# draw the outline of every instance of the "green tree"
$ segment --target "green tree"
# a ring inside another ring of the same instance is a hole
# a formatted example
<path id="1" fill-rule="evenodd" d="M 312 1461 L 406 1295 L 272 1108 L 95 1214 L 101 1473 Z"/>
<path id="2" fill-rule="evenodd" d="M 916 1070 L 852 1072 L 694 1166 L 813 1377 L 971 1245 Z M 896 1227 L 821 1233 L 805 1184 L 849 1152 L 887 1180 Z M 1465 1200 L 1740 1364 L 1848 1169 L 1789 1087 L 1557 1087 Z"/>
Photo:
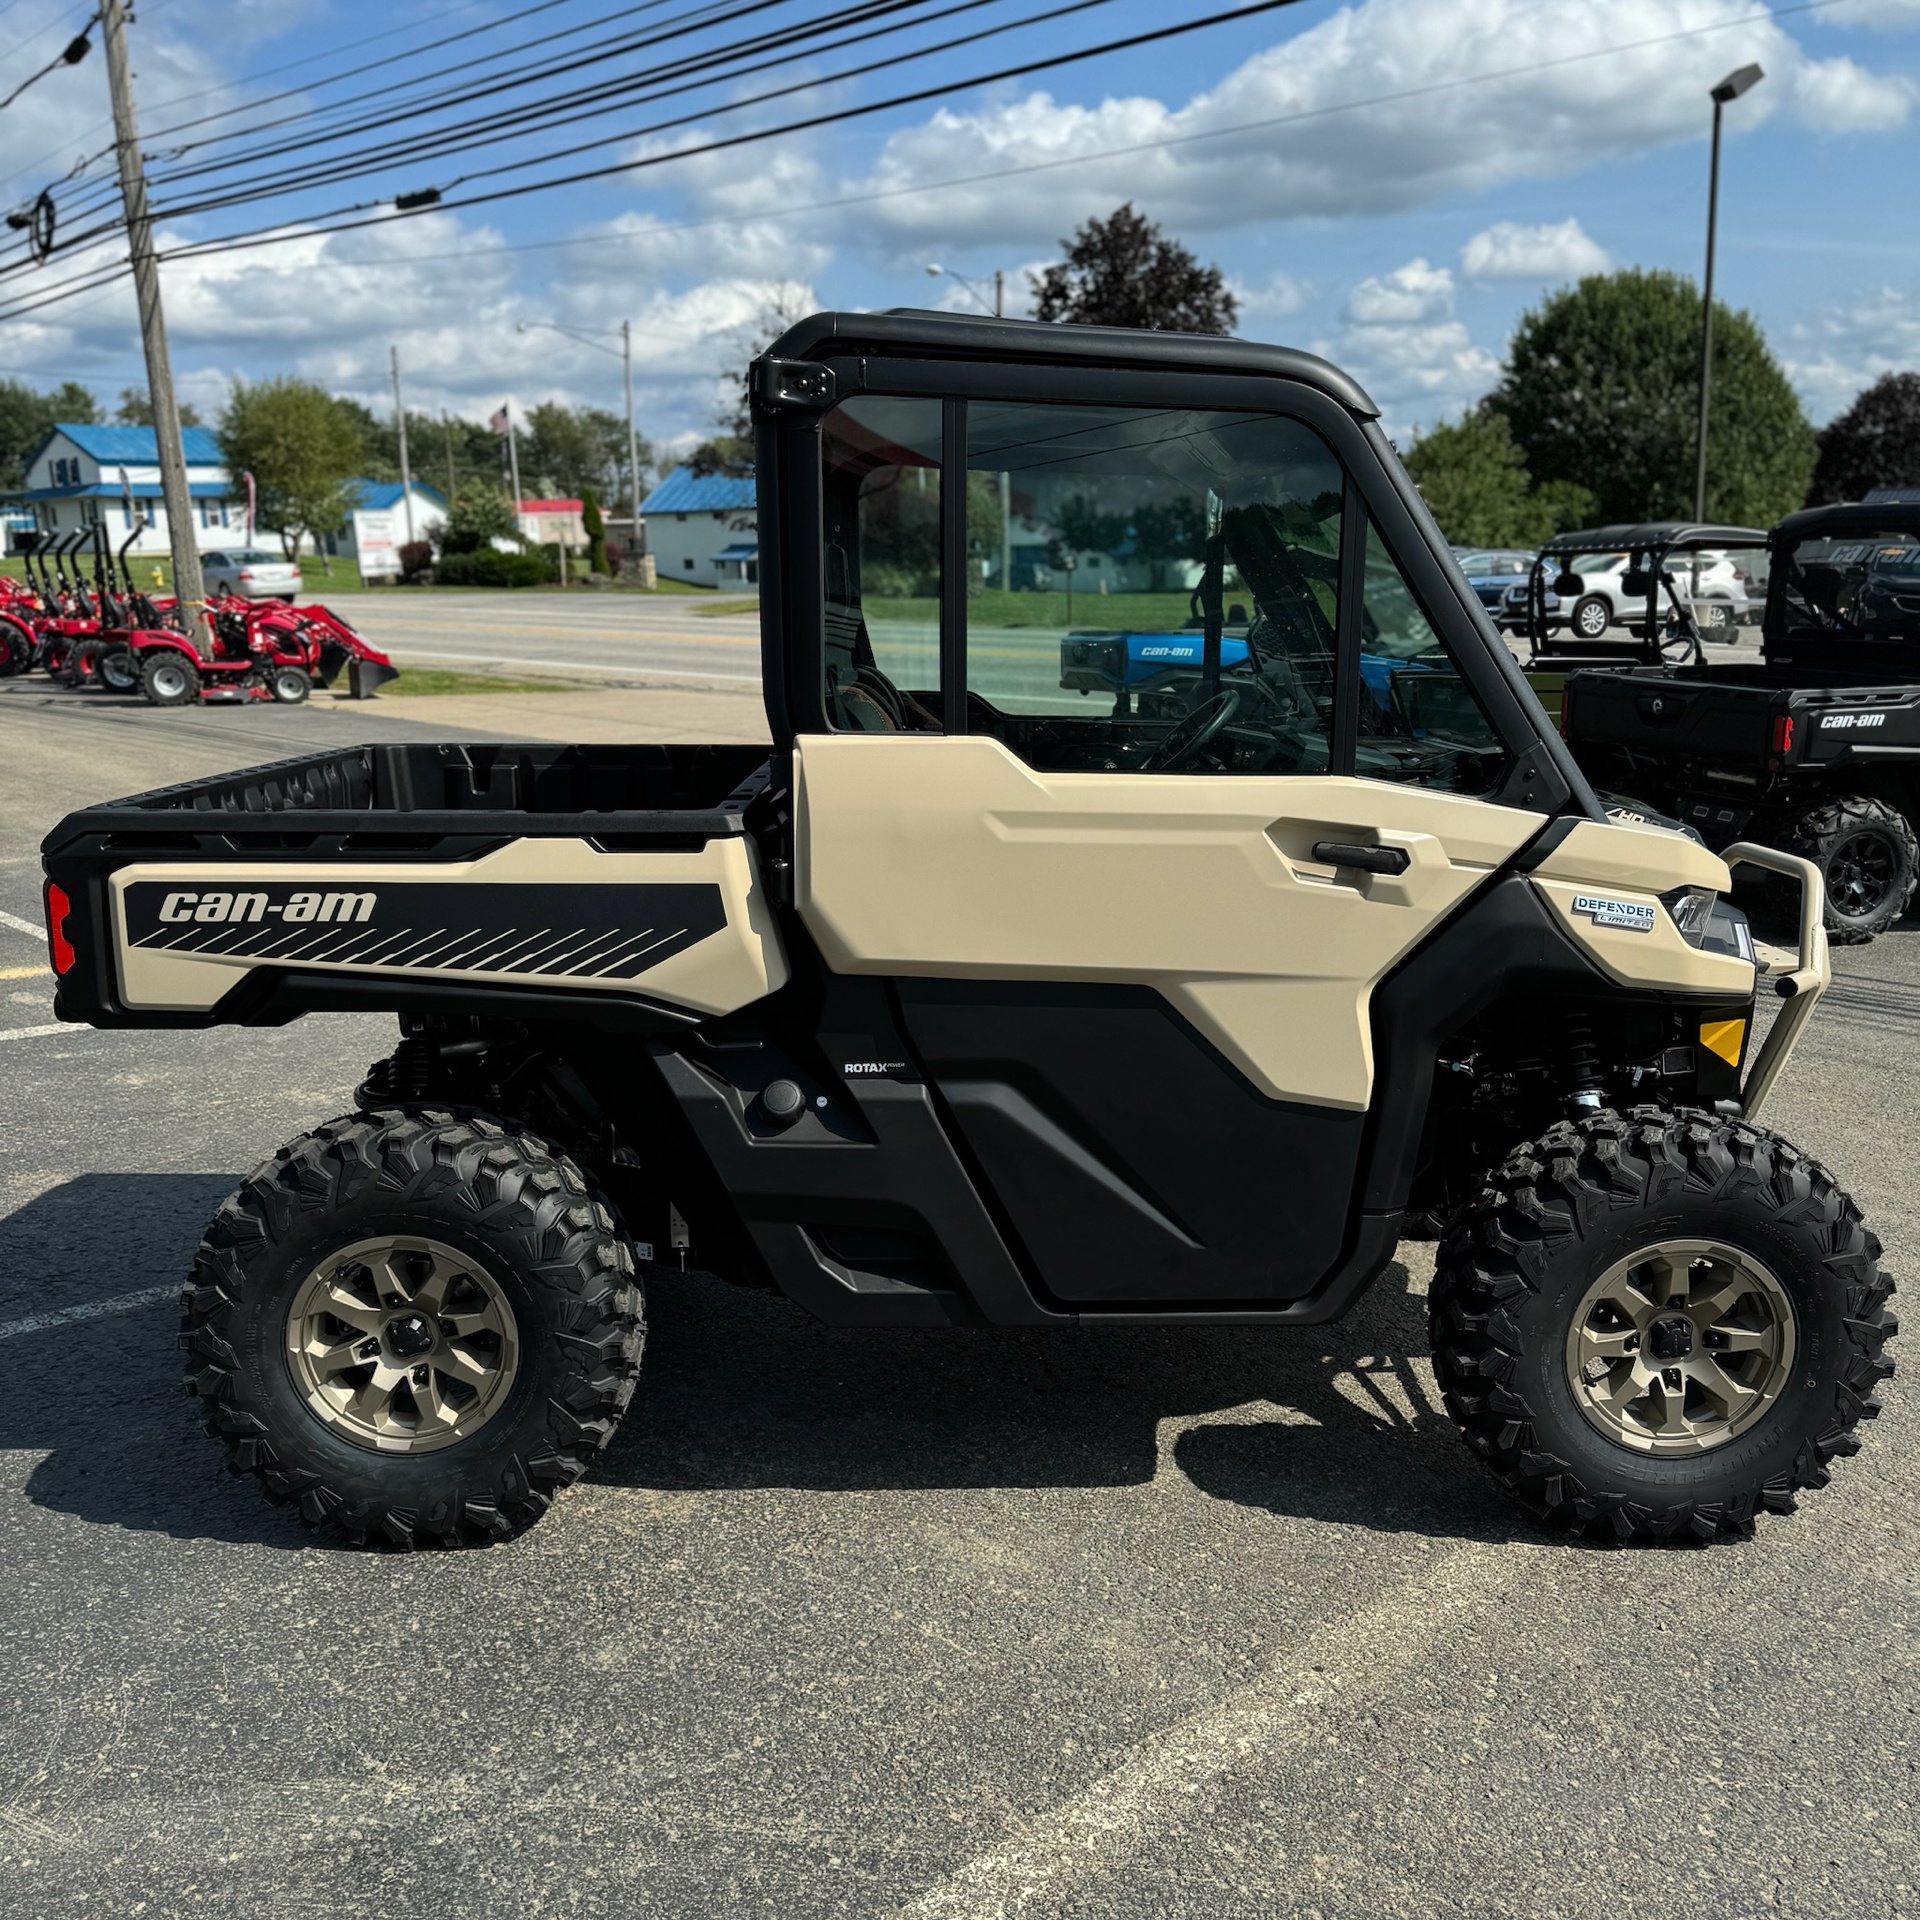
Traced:
<path id="1" fill-rule="evenodd" d="M 1888 373 L 1859 394 L 1849 408 L 1818 434 L 1819 452 L 1806 504 L 1815 505 L 1858 500 L 1875 487 L 1920 487 L 1920 372 Z"/>
<path id="2" fill-rule="evenodd" d="M 1506 417 L 1484 402 L 1455 423 L 1443 423 L 1418 436 L 1405 456 L 1405 464 L 1448 540 L 1463 546 L 1536 547 L 1557 531 L 1570 530 L 1594 515 L 1593 495 L 1578 483 L 1552 482 L 1536 489 Z"/>
<path id="3" fill-rule="evenodd" d="M 1238 306 L 1218 267 L 1202 267 L 1192 253 L 1127 204 L 1104 220 L 1092 219 L 1061 244 L 1065 258 L 1031 278 L 1035 317 L 1041 321 L 1220 334 L 1230 333 L 1237 318 Z"/>
<path id="4" fill-rule="evenodd" d="M 56 424 L 97 424 L 100 419 L 99 407 L 88 388 L 69 380 L 43 393 L 15 379 L 0 380 L 0 490 L 24 487 L 26 461 L 40 440 Z"/>
<path id="5" fill-rule="evenodd" d="M 114 424 L 151 427 L 153 423 L 153 408 L 148 390 L 136 385 L 122 388 L 114 418 Z M 177 403 L 177 413 L 181 426 L 198 426 L 204 424 L 197 410 L 191 403 Z"/>
<path id="6" fill-rule="evenodd" d="M 1690 516 L 1693 510 L 1701 305 L 1692 281 L 1667 271 L 1630 269 L 1585 278 L 1523 315 L 1511 343 L 1507 371 L 1491 402 L 1507 419 L 1535 482 L 1570 482 L 1590 489 L 1599 521 L 1616 522 Z M 1716 304 L 1706 509 L 1711 519 L 1765 527 L 1801 503 L 1814 465 L 1816 439 L 1797 398 L 1752 316 Z"/>
<path id="7" fill-rule="evenodd" d="M 252 472 L 258 490 L 260 523 L 278 531 L 289 559 L 297 554 L 301 540 L 333 531 L 345 524 L 352 503 L 349 483 L 361 473 L 364 451 L 361 426 L 352 412 L 317 385 L 288 375 L 257 382 L 237 381 L 217 428 L 224 457 L 231 473 Z"/>
<path id="8" fill-rule="evenodd" d="M 451 503 L 447 519 L 439 531 L 440 551 L 448 556 L 474 553 L 490 547 L 494 539 L 521 540 L 521 536 L 512 500 L 504 488 L 478 481 L 464 485 Z"/>
<path id="9" fill-rule="evenodd" d="M 612 572 L 606 545 L 604 519 L 593 487 L 589 485 L 582 489 L 582 520 L 588 543 L 588 563 L 590 571 L 604 575 Z"/>

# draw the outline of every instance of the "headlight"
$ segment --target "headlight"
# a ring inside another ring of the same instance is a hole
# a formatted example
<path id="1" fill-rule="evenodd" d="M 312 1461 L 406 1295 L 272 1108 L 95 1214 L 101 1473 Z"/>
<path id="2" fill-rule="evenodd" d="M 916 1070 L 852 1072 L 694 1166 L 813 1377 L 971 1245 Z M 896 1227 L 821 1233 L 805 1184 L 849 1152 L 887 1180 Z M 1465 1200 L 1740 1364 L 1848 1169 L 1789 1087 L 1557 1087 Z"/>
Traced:
<path id="1" fill-rule="evenodd" d="M 1696 948 L 1703 946 L 1718 894 L 1711 889 L 1691 887 L 1673 890 L 1660 896 L 1662 903 L 1685 940 Z"/>
<path id="2" fill-rule="evenodd" d="M 1659 897 L 1683 938 L 1695 948 L 1754 962 L 1755 954 L 1746 914 L 1709 888 L 1680 888 Z"/>

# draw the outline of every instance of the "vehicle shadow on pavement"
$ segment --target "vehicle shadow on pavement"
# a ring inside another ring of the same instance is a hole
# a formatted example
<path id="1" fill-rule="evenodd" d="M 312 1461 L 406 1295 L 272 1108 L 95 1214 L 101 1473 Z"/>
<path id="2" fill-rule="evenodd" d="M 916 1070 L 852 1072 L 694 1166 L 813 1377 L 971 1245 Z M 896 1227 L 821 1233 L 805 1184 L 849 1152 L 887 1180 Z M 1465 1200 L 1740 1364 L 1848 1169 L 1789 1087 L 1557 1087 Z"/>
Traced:
<path id="1" fill-rule="evenodd" d="M 1136 1329 L 1075 1332 L 846 1332 L 821 1327 L 788 1303 L 696 1276 L 659 1278 L 650 1289 L 650 1340 L 641 1391 L 595 1481 L 665 1491 L 775 1487 L 837 1491 L 967 1487 L 1140 1486 L 1171 1472 L 1211 1497 L 1297 1516 L 1393 1531 L 1503 1538 L 1530 1531 L 1466 1451 L 1440 1408 L 1426 1357 L 1425 1300 L 1395 1263 L 1345 1322 L 1321 1327 Z"/>
<path id="2" fill-rule="evenodd" d="M 24 1488 L 34 1505 L 94 1524 L 193 1538 L 307 1549 L 318 1543 L 296 1522 L 226 1475 L 219 1449 L 202 1436 L 196 1407 L 182 1391 L 176 1305 L 171 1297 L 131 1309 L 18 1334 L 0 1344 L 0 1448 L 42 1454 Z M 91 1174 L 64 1181 L 0 1220 L 0 1323 L 184 1282 L 204 1224 L 238 1180 L 231 1174 Z"/>
<path id="3" fill-rule="evenodd" d="M 650 1287 L 648 1356 L 637 1397 L 611 1450 L 592 1470 L 597 1486 L 687 1492 L 771 1487 L 829 1491 L 1071 1486 L 1129 1488 L 1174 1475 L 1214 1498 L 1310 1520 L 1446 1536 L 1507 1537 L 1527 1530 L 1464 1449 L 1439 1410 L 1426 1360 L 1424 1301 L 1396 1263 L 1344 1322 L 1324 1327 L 932 1332 L 830 1330 L 786 1301 L 698 1274 L 658 1274 Z M 40 1454 L 25 1487 L 35 1505 L 98 1525 L 286 1549 L 333 1547 L 229 1476 L 182 1389 L 172 1301 L 19 1334 L 0 1344 L 0 1447 Z M 235 1182 L 231 1176 L 89 1174 L 51 1188 L 0 1222 L 0 1323 L 184 1280 L 204 1222 Z"/>

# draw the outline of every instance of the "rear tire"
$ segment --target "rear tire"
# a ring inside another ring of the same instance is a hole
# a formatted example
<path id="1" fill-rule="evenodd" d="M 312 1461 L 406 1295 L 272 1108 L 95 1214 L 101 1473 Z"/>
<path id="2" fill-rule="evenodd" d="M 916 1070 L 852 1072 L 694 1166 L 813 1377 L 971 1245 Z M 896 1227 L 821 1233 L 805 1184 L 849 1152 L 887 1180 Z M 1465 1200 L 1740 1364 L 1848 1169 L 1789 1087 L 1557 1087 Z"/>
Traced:
<path id="1" fill-rule="evenodd" d="M 140 683 L 145 696 L 152 704 L 165 707 L 193 704 L 199 697 L 201 681 L 197 666 L 185 655 L 172 647 L 161 647 L 141 665 Z"/>
<path id="2" fill-rule="evenodd" d="M 308 699 L 312 685 L 311 676 L 303 669 L 292 665 L 269 668 L 266 678 L 272 697 L 277 703 L 296 704 Z"/>
<path id="3" fill-rule="evenodd" d="M 1824 802 L 1796 820 L 1783 840 L 1783 849 L 1812 861 L 1821 870 L 1827 893 L 1826 929 L 1833 944 L 1861 944 L 1894 926 L 1903 917 L 1920 880 L 1920 844 L 1910 823 L 1895 809 L 1880 800 L 1845 794 Z"/>
<path id="4" fill-rule="evenodd" d="M 1593 641 L 1603 638 L 1612 622 L 1612 608 L 1605 599 L 1597 595 L 1588 595 L 1577 601 L 1571 613 L 1571 628 L 1579 639 Z"/>
<path id="5" fill-rule="evenodd" d="M 507 1538 L 539 1517 L 610 1440 L 633 1392 L 644 1338 L 642 1294 L 628 1243 L 573 1161 L 506 1123 L 471 1111 L 426 1107 L 355 1113 L 298 1138 L 249 1176 L 209 1223 L 183 1300 L 182 1345 L 188 1353 L 188 1390 L 204 1401 L 207 1431 L 226 1445 L 230 1468 L 313 1526 L 331 1526 L 357 1543 L 482 1545 Z"/>
<path id="6" fill-rule="evenodd" d="M 97 675 L 102 688 L 110 692 L 126 694 L 140 690 L 140 673 L 130 648 L 124 645 L 108 647 L 100 654 L 97 666 Z"/>
<path id="7" fill-rule="evenodd" d="M 1885 1306 L 1893 1284 L 1877 1265 L 1881 1247 L 1825 1168 L 1758 1126 L 1697 1113 L 1646 1108 L 1558 1126 L 1511 1154 L 1444 1239 L 1429 1304 L 1434 1361 L 1447 1408 L 1472 1449 L 1535 1518 L 1611 1541 L 1719 1540 L 1746 1536 L 1758 1512 L 1792 1513 L 1798 1490 L 1826 1486 L 1831 1459 L 1858 1451 L 1857 1423 L 1880 1412 L 1874 1389 L 1894 1368 L 1881 1349 L 1897 1327 Z M 1652 1298 L 1645 1338 L 1607 1303 L 1625 1285 Z M 1675 1292 L 1641 1279 L 1661 1246 Z M 1701 1247 L 1726 1256 L 1727 1282 Z M 1700 1278 L 1690 1306 L 1687 1278 Z"/>

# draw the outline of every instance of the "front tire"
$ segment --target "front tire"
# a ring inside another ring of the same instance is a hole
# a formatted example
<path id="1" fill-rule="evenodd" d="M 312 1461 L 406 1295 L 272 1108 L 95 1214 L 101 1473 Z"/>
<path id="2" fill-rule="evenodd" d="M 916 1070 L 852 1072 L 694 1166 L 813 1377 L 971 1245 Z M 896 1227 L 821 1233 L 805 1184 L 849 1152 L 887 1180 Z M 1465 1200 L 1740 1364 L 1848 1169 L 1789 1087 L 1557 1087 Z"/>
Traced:
<path id="1" fill-rule="evenodd" d="M 139 672 L 131 649 L 123 644 L 107 648 L 100 654 L 97 665 L 98 678 L 102 687 L 110 692 L 128 694 L 139 690 L 140 682 Z"/>
<path id="2" fill-rule="evenodd" d="M 634 1389 L 644 1335 L 642 1298 L 631 1252 L 613 1217 L 571 1161 L 533 1136 L 478 1113 L 426 1108 L 352 1114 L 298 1138 L 258 1169 L 223 1204 L 206 1231 L 182 1305 L 189 1390 L 204 1401 L 207 1431 L 225 1444 L 232 1472 L 254 1479 L 269 1500 L 361 1543 L 479 1545 L 507 1538 L 539 1517 L 611 1439 Z"/>
<path id="3" fill-rule="evenodd" d="M 312 683 L 310 675 L 300 667 L 288 665 L 270 668 L 266 677 L 274 702 L 289 704 L 304 702 L 310 695 Z"/>
<path id="4" fill-rule="evenodd" d="M 200 676 L 195 663 L 174 647 L 160 647 L 143 662 L 140 680 L 142 689 L 149 702 L 162 707 L 191 705 L 199 698 Z"/>
<path id="5" fill-rule="evenodd" d="M 1920 843 L 1907 819 L 1885 802 L 1856 795 L 1843 795 L 1822 803 L 1796 821 L 1784 839 L 1785 850 L 1810 860 L 1821 870 L 1827 894 L 1826 929 L 1834 944 L 1862 944 L 1894 926 L 1903 916 L 1920 881 Z"/>
<path id="6" fill-rule="evenodd" d="M 1798 1490 L 1826 1486 L 1831 1459 L 1858 1451 L 1857 1422 L 1880 1411 L 1874 1389 L 1893 1369 L 1882 1348 L 1895 1329 L 1877 1241 L 1826 1169 L 1763 1128 L 1703 1114 L 1647 1108 L 1561 1125 L 1510 1155 L 1442 1243 L 1429 1307 L 1434 1362 L 1448 1410 L 1473 1450 L 1534 1517 L 1611 1541 L 1743 1538 L 1759 1512 L 1791 1513 Z"/>

